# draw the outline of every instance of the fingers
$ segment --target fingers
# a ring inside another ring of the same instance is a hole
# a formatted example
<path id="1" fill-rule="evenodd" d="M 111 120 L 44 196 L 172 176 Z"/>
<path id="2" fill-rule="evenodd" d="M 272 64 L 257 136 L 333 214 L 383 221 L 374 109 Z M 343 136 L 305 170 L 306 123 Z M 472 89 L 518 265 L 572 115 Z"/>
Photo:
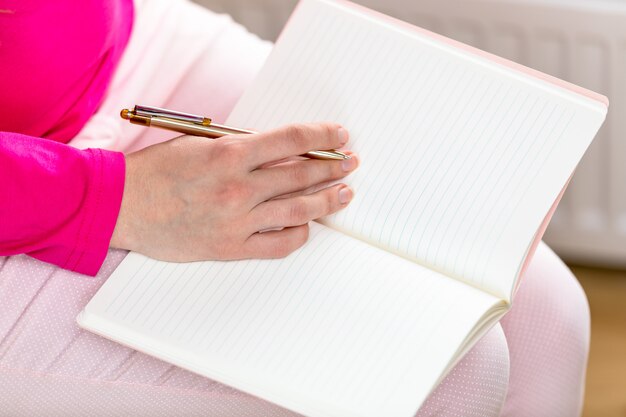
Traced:
<path id="1" fill-rule="evenodd" d="M 354 170 L 358 165 L 358 160 L 355 155 L 349 159 L 338 161 L 307 160 L 291 161 L 268 168 L 253 171 L 253 180 L 254 188 L 258 194 L 258 201 L 264 201 L 282 195 L 296 192 L 307 189 L 318 184 L 340 179 L 346 176 Z"/>
<path id="2" fill-rule="evenodd" d="M 246 141 L 253 149 L 253 162 L 255 167 L 274 161 L 289 157 L 303 154 L 309 151 L 318 150 L 337 149 L 342 147 L 348 142 L 348 132 L 338 124 L 328 123 L 317 123 L 313 124 L 291 124 L 270 131 L 257 134 Z"/>
<path id="3" fill-rule="evenodd" d="M 258 230 L 272 229 L 274 228 L 296 226 L 305 224 L 312 220 L 320 218 L 333 213 L 347 206 L 353 196 L 352 190 L 347 186 L 343 184 L 339 184 L 319 191 L 312 194 L 283 199 L 271 200 L 258 205 L 251 213 L 253 223 Z"/>
<path id="4" fill-rule="evenodd" d="M 278 231 L 273 231 L 262 233 L 255 233 L 248 238 L 244 246 L 245 251 L 250 258 L 281 258 L 286 256 L 303 245 L 308 238 L 309 229 L 307 224 L 291 227 Z"/>

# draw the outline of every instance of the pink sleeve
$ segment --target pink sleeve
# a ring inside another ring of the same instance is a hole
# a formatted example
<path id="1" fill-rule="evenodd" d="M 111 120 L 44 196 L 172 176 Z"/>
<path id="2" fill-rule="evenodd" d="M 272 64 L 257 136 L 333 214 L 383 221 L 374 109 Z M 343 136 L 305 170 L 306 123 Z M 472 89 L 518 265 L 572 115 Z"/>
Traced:
<path id="1" fill-rule="evenodd" d="M 40 260 L 58 265 L 63 268 L 90 275 L 97 273 L 105 257 L 118 215 L 124 188 L 125 162 L 123 154 L 99 149 L 79 150 L 64 144 L 14 133 L 0 132 L 0 256 L 25 253 Z"/>

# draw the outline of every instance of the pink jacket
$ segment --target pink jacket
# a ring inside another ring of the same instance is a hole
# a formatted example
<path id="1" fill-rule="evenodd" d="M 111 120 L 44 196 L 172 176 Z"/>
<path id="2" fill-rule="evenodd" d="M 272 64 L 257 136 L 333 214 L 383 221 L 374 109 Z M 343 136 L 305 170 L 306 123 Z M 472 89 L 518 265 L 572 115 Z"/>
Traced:
<path id="1" fill-rule="evenodd" d="M 129 38 L 133 19 L 133 6 L 131 0 L 87 0 L 79 2 L 68 0 L 49 2 L 33 0 L 9 0 L 0 14 L 0 182 L 0 256 L 25 253 L 38 259 L 78 272 L 95 275 L 104 260 L 115 225 L 123 193 L 125 169 L 123 154 L 99 149 L 79 150 L 58 142 L 67 142 L 77 134 L 100 105 L 118 62 Z"/>

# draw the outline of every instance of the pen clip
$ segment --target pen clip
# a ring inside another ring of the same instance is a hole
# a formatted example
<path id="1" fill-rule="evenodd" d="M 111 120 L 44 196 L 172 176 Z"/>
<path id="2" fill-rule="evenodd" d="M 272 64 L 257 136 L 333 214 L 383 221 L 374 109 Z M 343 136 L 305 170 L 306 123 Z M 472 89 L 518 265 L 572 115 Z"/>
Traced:
<path id="1" fill-rule="evenodd" d="M 163 117 L 175 120 L 189 122 L 196 124 L 207 126 L 211 125 L 211 119 L 206 117 L 194 115 L 192 114 L 165 109 L 154 107 L 138 105 L 135 105 L 133 111 L 136 115 L 146 117 Z"/>

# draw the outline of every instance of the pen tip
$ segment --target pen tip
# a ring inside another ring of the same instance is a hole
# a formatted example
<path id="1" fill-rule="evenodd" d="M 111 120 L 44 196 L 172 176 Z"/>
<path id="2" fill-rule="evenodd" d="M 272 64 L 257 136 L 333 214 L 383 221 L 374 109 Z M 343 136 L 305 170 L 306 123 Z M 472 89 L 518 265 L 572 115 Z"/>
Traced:
<path id="1" fill-rule="evenodd" d="M 131 112 L 127 109 L 123 109 L 122 111 L 121 109 L 120 115 L 122 118 L 128 120 L 129 118 L 129 112 Z"/>

